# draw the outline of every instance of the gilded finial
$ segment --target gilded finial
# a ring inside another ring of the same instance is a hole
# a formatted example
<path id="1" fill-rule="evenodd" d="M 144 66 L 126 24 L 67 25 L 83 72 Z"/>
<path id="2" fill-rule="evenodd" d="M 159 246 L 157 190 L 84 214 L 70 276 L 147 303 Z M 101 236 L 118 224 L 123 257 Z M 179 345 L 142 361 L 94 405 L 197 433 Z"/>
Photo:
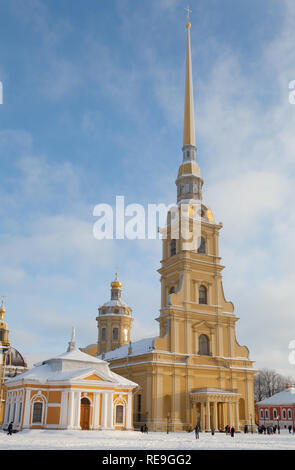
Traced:
<path id="1" fill-rule="evenodd" d="M 186 12 L 187 10 L 187 19 L 186 28 L 190 28 L 191 27 L 190 20 L 190 13 L 192 13 L 192 9 L 191 11 L 188 5 L 185 9 Z"/>
<path id="2" fill-rule="evenodd" d="M 3 317 L 6 311 L 5 307 L 4 306 L 4 300 L 6 297 L 7 296 L 3 295 L 0 297 L 2 298 L 1 303 L 0 310 L 1 320 L 3 320 Z"/>
<path id="3" fill-rule="evenodd" d="M 118 271 L 119 267 L 117 265 L 116 267 L 115 280 L 111 283 L 111 287 L 116 289 L 120 288 L 121 290 L 122 284 L 119 280 L 118 277 Z"/>

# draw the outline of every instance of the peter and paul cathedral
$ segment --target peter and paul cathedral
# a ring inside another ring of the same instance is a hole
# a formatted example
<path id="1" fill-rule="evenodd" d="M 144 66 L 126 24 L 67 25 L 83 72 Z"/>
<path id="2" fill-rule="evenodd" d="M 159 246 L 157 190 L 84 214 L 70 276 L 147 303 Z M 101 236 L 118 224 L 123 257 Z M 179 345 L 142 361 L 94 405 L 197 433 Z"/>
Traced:
<path id="1" fill-rule="evenodd" d="M 108 361 L 112 370 L 141 386 L 141 391 L 135 395 L 133 417 L 135 427 L 146 423 L 151 430 L 166 430 L 168 426 L 171 431 L 186 430 L 198 424 L 201 430 L 208 431 L 213 427 L 217 430 L 224 430 L 225 425 L 234 426 L 237 431 L 254 420 L 254 396 L 253 377 L 256 372 L 247 347 L 239 345 L 236 338 L 236 325 L 237 319 L 232 302 L 227 301 L 223 292 L 221 258 L 219 252 L 219 233 L 223 225 L 215 222 L 211 208 L 204 202 L 202 194 L 203 181 L 198 163 L 196 145 L 190 35 L 191 25 L 188 18 L 186 26 L 186 57 L 184 123 L 182 158 L 176 180 L 177 193 L 176 206 L 181 214 L 184 206 L 189 207 L 187 218 L 188 227 L 198 227 L 197 243 L 188 248 L 187 240 L 175 236 L 171 214 L 167 217 L 166 236 L 163 241 L 161 266 L 159 270 L 161 285 L 161 301 L 160 314 L 156 320 L 159 324 L 159 336 L 130 343 L 131 311 L 128 306 L 120 303 L 121 284 L 112 288 L 112 300 L 100 308 L 97 319 L 99 330 L 97 346 L 88 348 L 90 352 Z"/>

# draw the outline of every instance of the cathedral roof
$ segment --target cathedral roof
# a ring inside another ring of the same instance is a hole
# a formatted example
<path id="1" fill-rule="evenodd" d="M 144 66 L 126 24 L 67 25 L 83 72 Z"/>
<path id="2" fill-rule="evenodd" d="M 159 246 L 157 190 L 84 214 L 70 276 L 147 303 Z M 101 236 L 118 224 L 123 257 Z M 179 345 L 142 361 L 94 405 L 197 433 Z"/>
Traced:
<path id="1" fill-rule="evenodd" d="M 156 337 L 152 337 L 148 338 L 144 338 L 135 342 L 119 347 L 111 351 L 104 353 L 104 360 L 109 361 L 116 359 L 123 358 L 127 356 L 135 356 L 145 354 L 154 350 L 154 341 Z M 97 356 L 100 357 L 102 356 Z"/>

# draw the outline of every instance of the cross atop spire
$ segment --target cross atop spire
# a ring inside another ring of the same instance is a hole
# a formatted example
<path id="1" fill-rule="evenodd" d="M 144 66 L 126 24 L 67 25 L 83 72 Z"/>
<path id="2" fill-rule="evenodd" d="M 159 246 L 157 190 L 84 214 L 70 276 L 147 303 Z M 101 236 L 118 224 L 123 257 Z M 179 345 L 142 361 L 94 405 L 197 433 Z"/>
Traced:
<path id="1" fill-rule="evenodd" d="M 190 18 L 190 13 L 192 13 L 192 9 L 191 11 L 188 5 L 185 9 L 186 12 L 187 10 L 187 18 L 188 24 L 190 19 L 189 16 Z"/>

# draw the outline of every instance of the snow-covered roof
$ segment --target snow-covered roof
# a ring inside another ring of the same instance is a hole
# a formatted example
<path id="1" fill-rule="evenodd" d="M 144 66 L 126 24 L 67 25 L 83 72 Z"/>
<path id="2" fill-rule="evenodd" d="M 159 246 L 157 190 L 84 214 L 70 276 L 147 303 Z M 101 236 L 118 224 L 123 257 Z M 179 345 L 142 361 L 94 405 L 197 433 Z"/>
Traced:
<path id="1" fill-rule="evenodd" d="M 62 359 L 69 361 L 75 361 L 84 362 L 91 363 L 89 362 L 95 363 L 104 364 L 107 362 L 83 352 L 81 350 L 73 349 L 75 350 L 67 351 L 51 359 L 49 359 L 45 361 L 43 361 L 43 363 L 47 363 L 51 360 Z"/>
<path id="2" fill-rule="evenodd" d="M 101 383 L 101 379 L 105 382 L 109 382 L 115 385 L 126 385 L 135 388 L 137 384 L 111 371 L 107 362 L 98 358 L 89 355 L 79 350 L 74 349 L 55 357 L 36 364 L 33 368 L 26 372 L 6 381 L 6 386 L 24 380 L 25 383 L 35 382 L 45 384 L 49 382 L 79 381 L 82 380 L 85 375 L 97 374 Z"/>
<path id="3" fill-rule="evenodd" d="M 262 400 L 261 401 L 256 403 L 258 405 L 282 405 L 295 404 L 295 388 L 293 387 L 287 387 L 289 388 L 285 388 L 282 392 L 277 393 L 270 397 Z"/>
<path id="4" fill-rule="evenodd" d="M 148 338 L 144 338 L 138 341 L 131 343 L 131 351 L 129 355 L 128 353 L 130 346 L 130 344 L 125 345 L 105 353 L 104 358 L 105 361 L 108 361 L 116 359 L 123 358 L 127 356 L 136 356 L 140 355 L 145 354 L 154 350 L 154 343 L 155 337 Z M 101 354 L 98 358 L 102 357 Z"/>

